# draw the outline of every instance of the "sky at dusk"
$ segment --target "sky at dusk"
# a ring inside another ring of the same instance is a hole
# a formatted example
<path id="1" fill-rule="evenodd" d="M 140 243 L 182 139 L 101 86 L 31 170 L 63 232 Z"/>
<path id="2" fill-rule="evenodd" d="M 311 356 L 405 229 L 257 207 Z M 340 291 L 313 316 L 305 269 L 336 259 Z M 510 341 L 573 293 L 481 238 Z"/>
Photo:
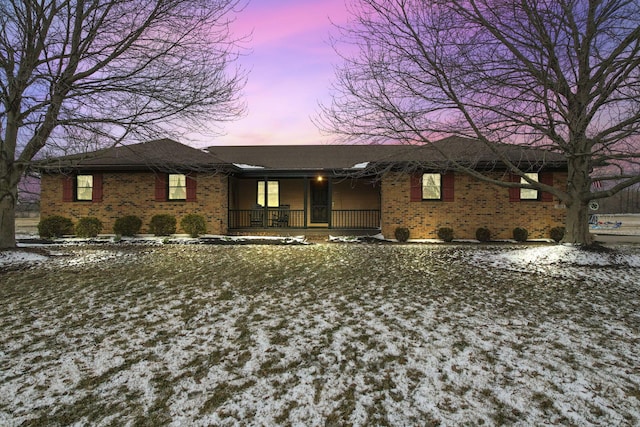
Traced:
<path id="1" fill-rule="evenodd" d="M 244 10 L 239 13 L 232 29 L 236 35 L 253 34 L 244 45 L 248 50 L 239 63 L 249 71 L 248 80 L 243 95 L 248 107 L 246 116 L 224 126 L 225 135 L 214 137 L 210 145 L 253 145 L 320 144 L 332 142 L 330 136 L 322 135 L 311 121 L 311 117 L 318 113 L 318 102 L 328 99 L 328 90 L 334 74 L 334 67 L 339 64 L 339 59 L 330 44 L 329 39 L 331 33 L 335 34 L 336 30 L 332 23 L 340 24 L 346 22 L 347 12 L 344 0 L 251 0 Z"/>

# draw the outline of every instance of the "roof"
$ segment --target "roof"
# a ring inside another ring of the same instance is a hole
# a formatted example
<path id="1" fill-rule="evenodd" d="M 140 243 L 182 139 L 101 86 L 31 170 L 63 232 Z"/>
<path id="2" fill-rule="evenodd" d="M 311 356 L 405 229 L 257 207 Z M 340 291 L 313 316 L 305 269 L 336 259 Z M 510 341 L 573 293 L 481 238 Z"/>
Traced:
<path id="1" fill-rule="evenodd" d="M 446 169 L 453 164 L 447 157 L 452 158 L 463 165 L 482 169 L 499 167 L 498 155 L 486 145 L 478 141 L 459 137 L 449 137 L 429 145 L 323 145 L 271 146 L 214 146 L 207 149 L 215 157 L 242 169 L 295 170 L 341 170 L 362 168 L 365 164 L 394 164 L 404 167 L 409 164 L 415 167 L 438 168 Z M 494 148 L 518 166 L 526 168 L 549 167 L 562 167 L 566 165 L 566 160 L 563 155 L 544 150 L 508 144 L 496 144 Z"/>
<path id="2" fill-rule="evenodd" d="M 46 169 L 63 169 L 67 168 L 89 170 L 128 170 L 151 169 L 161 170 L 190 169 L 216 169 L 224 166 L 224 162 L 216 158 L 208 152 L 200 149 L 193 148 L 170 139 L 160 139 L 143 143 L 128 145 L 123 145 L 87 153 L 60 157 L 43 161 L 41 165 Z"/>
<path id="3" fill-rule="evenodd" d="M 504 167 L 497 154 L 484 144 L 474 140 L 456 137 L 449 137 L 430 145 L 291 145 L 249 146 L 213 146 L 203 150 L 193 148 L 169 139 L 163 139 L 142 143 L 115 147 L 84 154 L 60 157 L 41 162 L 40 169 L 115 170 L 135 170 L 144 169 L 167 170 L 224 170 L 230 172 L 253 174 L 265 171 L 284 171 L 293 172 L 326 170 L 339 171 L 373 169 L 373 166 L 390 166 L 420 168 L 446 169 L 452 166 L 447 156 L 466 166 L 483 169 Z M 493 148 L 522 168 L 566 167 L 566 159 L 560 154 L 534 148 L 497 143 Z"/>

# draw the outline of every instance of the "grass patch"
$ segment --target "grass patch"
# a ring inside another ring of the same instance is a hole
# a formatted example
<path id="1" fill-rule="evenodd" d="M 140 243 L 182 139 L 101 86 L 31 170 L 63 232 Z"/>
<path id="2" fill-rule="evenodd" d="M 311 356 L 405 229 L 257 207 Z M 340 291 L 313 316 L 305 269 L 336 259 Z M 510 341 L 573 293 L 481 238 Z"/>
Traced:
<path id="1" fill-rule="evenodd" d="M 573 265 L 532 266 L 526 270 L 503 260 L 524 250 L 522 246 L 485 247 L 400 245 L 230 246 L 173 245 L 156 246 L 57 247 L 64 255 L 41 265 L 0 273 L 0 425 L 69 425 L 76 424 L 137 425 L 191 424 L 214 425 L 253 423 L 272 425 L 480 425 L 565 423 L 579 425 L 640 423 L 637 407 L 640 357 L 637 351 L 640 273 L 636 267 L 605 266 L 592 270 Z M 579 388 L 572 379 L 581 378 Z"/>

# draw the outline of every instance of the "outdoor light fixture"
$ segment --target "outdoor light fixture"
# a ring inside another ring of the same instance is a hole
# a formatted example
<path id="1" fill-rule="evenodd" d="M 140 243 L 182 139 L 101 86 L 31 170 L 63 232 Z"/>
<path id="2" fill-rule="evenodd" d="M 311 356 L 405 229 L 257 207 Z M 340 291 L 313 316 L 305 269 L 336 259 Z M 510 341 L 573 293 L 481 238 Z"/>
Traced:
<path id="1" fill-rule="evenodd" d="M 321 176 L 317 176 L 317 180 L 318 182 L 322 182 L 324 178 Z"/>

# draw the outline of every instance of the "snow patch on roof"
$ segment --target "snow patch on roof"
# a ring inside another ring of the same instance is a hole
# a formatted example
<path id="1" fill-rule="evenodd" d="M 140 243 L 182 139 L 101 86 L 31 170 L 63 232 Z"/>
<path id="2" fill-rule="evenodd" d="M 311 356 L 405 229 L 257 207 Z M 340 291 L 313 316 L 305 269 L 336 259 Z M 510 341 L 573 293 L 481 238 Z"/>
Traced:
<path id="1" fill-rule="evenodd" d="M 360 162 L 362 163 L 358 163 L 352 166 L 351 169 L 364 169 L 368 167 L 369 163 L 370 162 Z"/>
<path id="2" fill-rule="evenodd" d="M 237 163 L 233 163 L 234 166 L 244 170 L 251 169 L 264 169 L 264 166 L 251 165 L 247 164 Z"/>

